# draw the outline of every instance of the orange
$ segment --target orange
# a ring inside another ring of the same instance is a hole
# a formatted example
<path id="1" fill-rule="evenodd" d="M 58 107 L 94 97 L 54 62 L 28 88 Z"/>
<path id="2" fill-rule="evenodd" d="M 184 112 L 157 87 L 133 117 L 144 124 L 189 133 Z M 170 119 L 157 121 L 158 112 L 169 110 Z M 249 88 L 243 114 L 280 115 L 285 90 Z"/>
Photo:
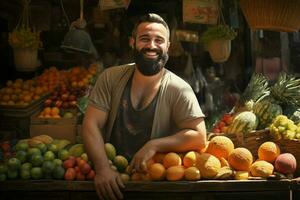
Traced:
<path id="1" fill-rule="evenodd" d="M 43 111 L 43 114 L 46 115 L 50 115 L 51 111 L 51 108 L 49 107 L 45 107 Z"/>
<path id="2" fill-rule="evenodd" d="M 200 153 L 199 159 L 197 159 L 196 167 L 200 170 L 201 176 L 206 179 L 210 179 L 216 176 L 221 167 L 221 164 L 218 158 L 208 153 L 202 153 L 201 155 Z"/>
<path id="3" fill-rule="evenodd" d="M 154 162 L 157 163 L 163 163 L 163 160 L 166 154 L 162 153 L 156 153 L 153 157 Z"/>
<path id="4" fill-rule="evenodd" d="M 261 145 L 260 146 L 258 150 L 258 156 L 260 160 L 264 160 L 268 162 L 273 163 L 280 154 L 280 152 L 281 152 L 279 147 L 276 143 L 268 141 L 269 142 L 266 142 Z"/>
<path id="5" fill-rule="evenodd" d="M 200 170 L 198 168 L 194 167 L 188 167 L 190 168 L 185 169 L 184 174 L 185 179 L 191 181 L 196 181 L 201 179 L 201 177 Z"/>
<path id="6" fill-rule="evenodd" d="M 155 163 L 154 159 L 152 158 L 150 159 L 146 162 L 147 170 L 149 169 L 151 165 Z"/>
<path id="7" fill-rule="evenodd" d="M 273 174 L 274 166 L 270 163 L 266 161 L 262 160 L 258 161 L 256 161 L 251 165 L 250 170 L 252 176 L 257 177 L 261 177 L 266 178 Z"/>
<path id="8" fill-rule="evenodd" d="M 240 147 L 233 150 L 231 154 L 229 155 L 228 160 L 229 163 L 231 167 L 238 171 L 249 171 L 251 165 L 253 161 L 253 157 L 251 153 L 248 149 Z"/>
<path id="9" fill-rule="evenodd" d="M 191 152 L 186 153 L 184 157 L 183 158 L 183 165 L 188 168 L 189 167 L 195 166 L 197 160 L 200 154 L 199 153 L 194 151 L 189 151 Z"/>
<path id="10" fill-rule="evenodd" d="M 169 167 L 166 171 L 166 179 L 170 181 L 178 181 L 183 179 L 185 174 L 185 170 L 184 166 L 178 165 L 177 166 L 173 166 Z"/>
<path id="11" fill-rule="evenodd" d="M 166 169 L 172 166 L 177 166 L 182 164 L 182 161 L 180 157 L 177 153 L 171 152 L 167 154 L 166 154 L 163 160 L 163 164 Z"/>
<path id="12" fill-rule="evenodd" d="M 232 141 L 227 137 L 223 136 L 215 136 L 215 137 L 211 139 L 208 146 L 206 150 L 206 152 L 211 154 L 219 158 L 223 157 L 223 158 L 227 159 L 229 155 L 233 150 L 234 149 L 234 145 Z"/>
<path id="13" fill-rule="evenodd" d="M 149 175 L 151 180 L 163 180 L 165 178 L 166 174 L 166 170 L 164 166 L 160 163 L 155 163 L 151 165 L 148 171 Z"/>
<path id="14" fill-rule="evenodd" d="M 54 116 L 59 115 L 60 111 L 59 108 L 55 107 L 52 107 L 50 113 L 51 116 Z"/>

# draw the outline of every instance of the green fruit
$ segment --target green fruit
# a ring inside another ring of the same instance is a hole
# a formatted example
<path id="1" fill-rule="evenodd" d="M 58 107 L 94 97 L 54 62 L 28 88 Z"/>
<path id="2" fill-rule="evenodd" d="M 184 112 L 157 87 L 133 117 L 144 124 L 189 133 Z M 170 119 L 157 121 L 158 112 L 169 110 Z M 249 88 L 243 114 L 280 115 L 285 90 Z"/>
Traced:
<path id="1" fill-rule="evenodd" d="M 21 167 L 21 170 L 29 170 L 27 171 L 31 170 L 32 166 L 32 164 L 28 162 L 24 163 L 23 163 Z"/>
<path id="2" fill-rule="evenodd" d="M 6 174 L 0 174 L 0 181 L 5 181 L 7 177 Z"/>
<path id="3" fill-rule="evenodd" d="M 264 100 L 255 104 L 253 111 L 255 113 L 259 120 L 259 128 L 263 129 L 269 126 L 272 122 L 275 117 L 281 114 L 282 114 L 282 109 L 280 105 L 276 104 L 266 100 Z"/>
<path id="4" fill-rule="evenodd" d="M 30 171 L 30 172 L 32 179 L 38 180 L 36 179 L 42 179 L 43 175 L 42 168 L 38 167 L 33 167 Z"/>
<path id="5" fill-rule="evenodd" d="M 31 177 L 31 175 L 30 170 L 22 170 L 21 169 L 20 174 L 21 179 L 25 180 L 29 180 Z"/>
<path id="6" fill-rule="evenodd" d="M 2 163 L 0 163 L 0 174 L 5 174 L 6 173 L 8 169 L 6 164 Z"/>
<path id="7" fill-rule="evenodd" d="M 68 118 L 69 119 L 74 117 L 74 114 L 71 112 L 65 112 L 63 116 L 63 118 Z"/>
<path id="8" fill-rule="evenodd" d="M 117 168 L 119 172 L 124 172 L 127 166 L 128 166 L 128 162 L 126 158 L 124 156 L 118 155 L 114 158 L 113 163 Z"/>
<path id="9" fill-rule="evenodd" d="M 37 145 L 37 148 L 40 149 L 41 152 L 44 153 L 47 151 L 47 145 L 43 143 L 41 143 Z"/>
<path id="10" fill-rule="evenodd" d="M 44 157 L 45 160 L 47 161 L 51 161 L 55 159 L 56 158 L 55 153 L 49 150 L 50 151 L 45 152 Z"/>
<path id="11" fill-rule="evenodd" d="M 57 145 L 53 144 L 49 144 L 48 147 L 48 151 L 51 151 L 56 154 L 58 152 L 58 148 Z"/>
<path id="12" fill-rule="evenodd" d="M 71 148 L 70 146 L 69 153 L 71 156 L 80 157 L 82 153 L 83 155 L 84 151 L 85 153 L 84 148 L 83 144 L 77 144 L 73 145 Z"/>
<path id="13" fill-rule="evenodd" d="M 45 161 L 42 165 L 42 169 L 45 174 L 47 174 L 48 172 L 48 174 L 52 173 L 53 169 L 55 168 L 55 164 L 51 161 Z"/>
<path id="14" fill-rule="evenodd" d="M 55 179 L 62 179 L 64 178 L 65 170 L 62 166 L 55 166 L 54 170 L 53 168 L 52 177 Z"/>
<path id="15" fill-rule="evenodd" d="M 105 143 L 105 146 L 104 144 L 106 154 L 109 160 L 113 161 L 116 156 L 116 151 L 115 147 L 111 144 L 109 143 Z"/>
<path id="16" fill-rule="evenodd" d="M 234 134 L 242 133 L 247 134 L 252 131 L 256 129 L 258 122 L 256 115 L 252 112 L 248 111 L 244 111 L 235 116 L 232 123 L 227 130 L 228 133 L 236 133 Z"/>
<path id="17" fill-rule="evenodd" d="M 8 161 L 7 165 L 10 171 L 11 170 L 17 170 L 21 167 L 21 163 L 19 159 L 15 158 L 10 158 Z"/>
<path id="18" fill-rule="evenodd" d="M 7 172 L 7 178 L 10 179 L 17 179 L 18 177 L 18 171 L 17 170 L 13 170 L 9 169 Z"/>
<path id="19" fill-rule="evenodd" d="M 28 142 L 20 142 L 16 144 L 16 151 L 21 151 L 19 150 L 26 151 L 27 151 L 29 147 L 30 146 L 26 143 Z"/>
<path id="20" fill-rule="evenodd" d="M 71 155 L 69 155 L 69 151 L 65 149 L 63 149 L 58 152 L 58 157 L 60 160 L 64 160 L 69 159 L 67 158 Z"/>
<path id="21" fill-rule="evenodd" d="M 62 166 L 63 162 L 62 160 L 58 159 L 54 159 L 53 162 L 56 166 Z"/>
<path id="22" fill-rule="evenodd" d="M 22 164 L 23 163 L 26 162 L 27 158 L 27 152 L 22 150 L 18 151 L 16 154 L 16 158 L 20 160 Z"/>
<path id="23" fill-rule="evenodd" d="M 33 154 L 40 154 L 41 156 L 41 152 L 40 149 L 39 149 L 35 147 L 31 148 L 29 148 L 27 152 L 28 158 L 30 159 L 31 158 Z"/>
<path id="24" fill-rule="evenodd" d="M 33 154 L 30 161 L 34 167 L 36 167 L 41 166 L 44 160 L 43 156 L 42 156 L 38 154 L 34 154 L 34 156 Z"/>

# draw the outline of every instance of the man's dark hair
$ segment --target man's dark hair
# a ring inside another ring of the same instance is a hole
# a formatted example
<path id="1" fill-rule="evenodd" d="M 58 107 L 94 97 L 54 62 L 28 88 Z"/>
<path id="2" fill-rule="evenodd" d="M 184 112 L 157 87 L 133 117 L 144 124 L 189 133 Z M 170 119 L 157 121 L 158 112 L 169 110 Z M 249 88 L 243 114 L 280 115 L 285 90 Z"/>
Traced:
<path id="1" fill-rule="evenodd" d="M 167 29 L 168 35 L 168 39 L 170 36 L 170 31 L 168 25 L 164 19 L 160 16 L 157 14 L 153 13 L 150 13 L 146 14 L 140 17 L 135 24 L 135 25 L 132 32 L 132 36 L 135 38 L 137 33 L 137 29 L 140 24 L 146 22 L 160 23 L 161 24 Z"/>

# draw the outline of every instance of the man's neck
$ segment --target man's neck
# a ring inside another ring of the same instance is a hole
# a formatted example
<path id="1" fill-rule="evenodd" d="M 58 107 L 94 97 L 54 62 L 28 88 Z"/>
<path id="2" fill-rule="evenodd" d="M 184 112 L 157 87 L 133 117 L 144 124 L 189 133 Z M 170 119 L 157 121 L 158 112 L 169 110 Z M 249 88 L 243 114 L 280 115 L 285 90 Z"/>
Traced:
<path id="1" fill-rule="evenodd" d="M 133 77 L 133 81 L 136 83 L 140 84 L 141 86 L 143 85 L 145 86 L 150 84 L 151 85 L 157 83 L 159 83 L 162 77 L 165 70 L 164 68 L 158 73 L 154 75 L 150 76 L 147 76 L 143 75 L 136 67 Z"/>

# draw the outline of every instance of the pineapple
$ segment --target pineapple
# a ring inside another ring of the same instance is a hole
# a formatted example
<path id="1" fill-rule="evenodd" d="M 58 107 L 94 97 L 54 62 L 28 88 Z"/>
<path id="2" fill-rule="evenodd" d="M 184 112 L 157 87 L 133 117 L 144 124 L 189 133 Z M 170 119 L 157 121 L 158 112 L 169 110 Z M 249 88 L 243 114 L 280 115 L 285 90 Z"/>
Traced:
<path id="1" fill-rule="evenodd" d="M 254 73 L 251 78 L 249 83 L 245 90 L 241 96 L 238 102 L 234 107 L 232 111 L 234 113 L 238 113 L 244 111 L 248 111 L 252 110 L 253 106 L 255 103 L 260 101 L 269 95 L 270 93 L 267 79 L 262 74 L 258 73 Z"/>

